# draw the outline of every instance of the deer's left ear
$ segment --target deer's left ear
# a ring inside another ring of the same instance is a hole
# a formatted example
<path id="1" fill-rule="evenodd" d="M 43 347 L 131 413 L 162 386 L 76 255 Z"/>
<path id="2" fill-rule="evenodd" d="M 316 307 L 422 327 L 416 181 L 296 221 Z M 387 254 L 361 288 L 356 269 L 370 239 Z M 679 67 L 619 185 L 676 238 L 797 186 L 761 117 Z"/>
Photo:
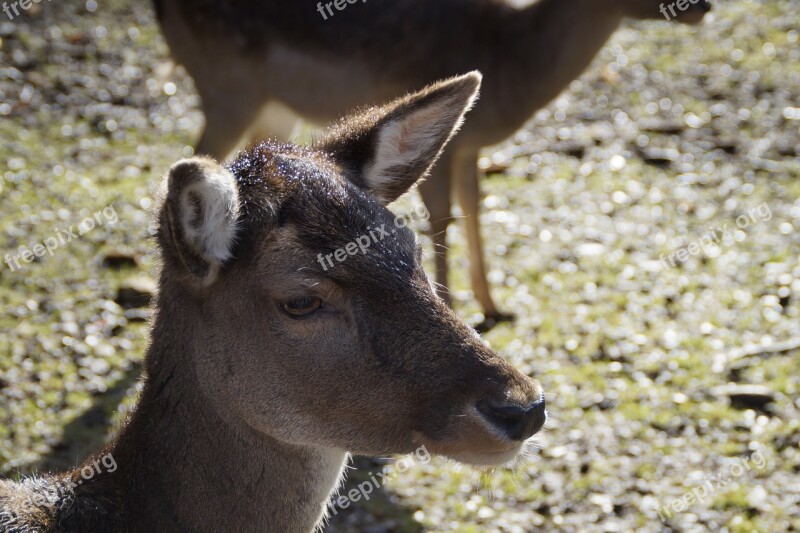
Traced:
<path id="1" fill-rule="evenodd" d="M 172 166 L 166 179 L 167 193 L 161 212 L 159 238 L 166 261 L 172 261 L 176 270 L 202 285 L 207 285 L 213 282 L 220 267 L 231 258 L 231 254 L 236 238 L 239 209 L 238 190 L 235 178 L 230 172 L 211 159 L 198 157 L 179 161 Z"/>
<path id="2" fill-rule="evenodd" d="M 449 140 L 459 128 L 467 111 L 471 108 L 477 96 L 481 81 L 481 74 L 477 71 L 434 84 L 423 90 L 381 107 L 373 108 L 344 119 L 329 132 L 320 147 L 342 165 L 351 181 L 373 194 L 384 204 L 391 203 L 407 191 L 428 172 Z"/>

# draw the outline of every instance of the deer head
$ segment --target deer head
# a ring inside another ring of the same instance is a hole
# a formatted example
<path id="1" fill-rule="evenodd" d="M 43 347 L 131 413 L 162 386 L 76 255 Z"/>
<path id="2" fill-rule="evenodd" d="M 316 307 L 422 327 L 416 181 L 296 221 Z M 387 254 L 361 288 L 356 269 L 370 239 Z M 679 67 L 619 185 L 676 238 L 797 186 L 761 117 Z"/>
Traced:
<path id="1" fill-rule="evenodd" d="M 164 259 L 160 300 L 173 302 L 168 311 L 183 314 L 192 331 L 185 340 L 199 387 L 219 413 L 264 435 L 291 444 L 331 448 L 372 455 L 410 452 L 422 444 L 432 452 L 474 464 L 506 463 L 518 453 L 525 440 L 541 429 L 546 417 L 541 387 L 502 359 L 435 294 L 421 264 L 421 248 L 413 232 L 399 226 L 386 206 L 424 177 L 476 98 L 481 75 L 473 73 L 437 84 L 383 107 L 369 109 L 341 121 L 315 148 L 265 143 L 246 151 L 226 168 L 205 157 L 178 161 L 169 171 L 158 236 Z M 345 260 L 319 261 L 336 251 Z"/>

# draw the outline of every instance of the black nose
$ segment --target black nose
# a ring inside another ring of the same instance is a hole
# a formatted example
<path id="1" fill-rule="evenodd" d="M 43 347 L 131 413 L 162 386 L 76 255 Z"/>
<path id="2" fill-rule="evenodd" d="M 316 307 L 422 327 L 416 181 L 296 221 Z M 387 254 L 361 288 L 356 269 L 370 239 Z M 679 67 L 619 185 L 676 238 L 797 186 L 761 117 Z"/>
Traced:
<path id="1" fill-rule="evenodd" d="M 710 3 L 709 2 L 705 0 L 701 0 L 698 4 L 703 10 L 705 12 L 710 12 L 712 8 Z"/>
<path id="2" fill-rule="evenodd" d="M 499 430 L 510 440 L 525 440 L 535 434 L 544 426 L 547 417 L 544 396 L 542 395 L 539 400 L 524 407 L 514 404 L 508 404 L 498 405 L 491 401 L 483 400 L 479 401 L 477 405 L 478 410 L 493 426 Z"/>

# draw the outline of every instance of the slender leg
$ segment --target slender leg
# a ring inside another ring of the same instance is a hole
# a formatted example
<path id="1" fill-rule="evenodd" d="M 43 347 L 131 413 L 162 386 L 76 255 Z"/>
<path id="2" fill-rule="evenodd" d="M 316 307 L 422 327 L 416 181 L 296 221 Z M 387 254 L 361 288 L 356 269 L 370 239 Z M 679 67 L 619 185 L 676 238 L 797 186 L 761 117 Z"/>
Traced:
<path id="1" fill-rule="evenodd" d="M 447 229 L 451 221 L 450 174 L 450 158 L 446 151 L 431 171 L 430 176 L 420 184 L 419 191 L 430 214 L 430 229 L 435 255 L 435 278 L 438 293 L 449 305 L 451 302 L 448 283 L 447 248 L 446 244 Z"/>
<path id="2" fill-rule="evenodd" d="M 221 161 L 227 158 L 235 149 L 239 147 L 251 125 L 258 116 L 264 102 L 253 94 L 248 94 L 234 87 L 215 86 L 210 88 L 199 88 L 201 95 L 206 122 L 204 130 L 195 150 L 197 154 L 207 155 Z"/>
<path id="3" fill-rule="evenodd" d="M 248 140 L 257 141 L 271 139 L 287 142 L 295 140 L 301 130 L 301 121 L 297 115 L 289 108 L 276 100 L 272 100 L 264 106 L 259 117 L 256 121 L 251 129 L 248 133 Z"/>
<path id="4" fill-rule="evenodd" d="M 469 256 L 470 277 L 475 297 L 483 308 L 487 322 L 495 323 L 513 318 L 509 315 L 499 312 L 492 298 L 487 278 L 482 239 L 480 232 L 480 202 L 479 173 L 477 164 L 478 156 L 478 151 L 465 151 L 459 153 L 452 161 L 452 172 L 458 201 L 464 216 Z"/>

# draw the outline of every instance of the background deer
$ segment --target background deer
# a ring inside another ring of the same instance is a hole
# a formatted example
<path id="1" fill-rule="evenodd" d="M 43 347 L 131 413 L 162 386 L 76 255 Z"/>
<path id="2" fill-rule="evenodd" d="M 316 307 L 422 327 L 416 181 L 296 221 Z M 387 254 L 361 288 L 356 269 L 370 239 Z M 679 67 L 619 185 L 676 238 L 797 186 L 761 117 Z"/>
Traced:
<path id="1" fill-rule="evenodd" d="M 321 521 L 325 504 L 341 478 L 347 452 L 363 454 L 408 453 L 423 445 L 430 451 L 472 464 L 499 464 L 515 458 L 526 440 L 543 426 L 546 416 L 542 388 L 494 353 L 434 292 L 420 264 L 420 247 L 413 232 L 393 225 L 393 216 L 385 207 L 415 184 L 429 169 L 475 99 L 481 77 L 476 72 L 437 85 L 383 107 L 373 108 L 340 122 L 316 149 L 264 143 L 242 154 L 226 169 L 211 159 L 197 158 L 177 162 L 168 173 L 157 233 L 163 261 L 144 384 L 138 403 L 115 442 L 72 472 L 13 482 L 0 480 L 0 531 L 310 531 Z M 391 235 L 323 272 L 316 257 L 346 246 L 376 227 L 392 228 Z M 79 473 L 102 458 L 114 458 L 114 468 L 86 478 Z"/>
<path id="2" fill-rule="evenodd" d="M 580 75 L 625 17 L 663 19 L 662 0 L 542 0 L 520 8 L 499 0 L 405 0 L 359 2 L 323 19 L 317 1 L 239 0 L 222 3 L 215 0 L 155 0 L 160 24 L 175 59 L 189 70 L 201 96 L 207 124 L 196 151 L 223 159 L 249 134 L 288 139 L 294 127 L 293 112 L 315 123 L 326 123 L 354 106 L 374 104 L 417 89 L 433 81 L 476 68 L 486 77 L 480 102 L 463 132 L 450 144 L 429 179 L 420 185 L 420 193 L 431 215 L 431 234 L 436 251 L 436 280 L 447 300 L 446 230 L 450 222 L 451 193 L 454 189 L 465 218 L 472 288 L 489 324 L 509 317 L 498 310 L 489 290 L 479 227 L 479 192 L 477 160 L 480 148 L 502 142 Z M 706 0 L 695 0 L 686 11 L 676 10 L 676 21 L 698 23 L 710 7 Z"/>

